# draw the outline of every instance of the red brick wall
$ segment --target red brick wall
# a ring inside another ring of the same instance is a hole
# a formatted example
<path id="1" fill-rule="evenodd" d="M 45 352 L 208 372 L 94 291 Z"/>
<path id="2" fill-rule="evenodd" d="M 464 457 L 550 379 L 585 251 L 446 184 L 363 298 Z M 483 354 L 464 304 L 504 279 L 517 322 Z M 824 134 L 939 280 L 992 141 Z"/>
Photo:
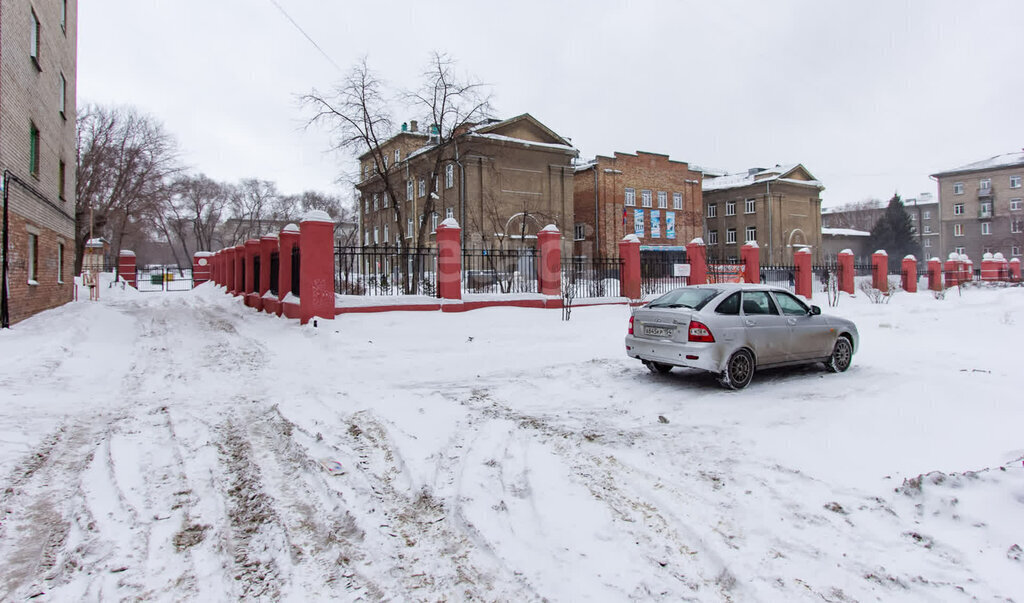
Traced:
<path id="1" fill-rule="evenodd" d="M 8 273 L 10 289 L 9 298 L 9 309 L 11 325 L 34 314 L 66 303 L 73 299 L 74 240 L 59 236 L 52 230 L 38 227 L 12 211 L 9 215 L 9 262 Z M 38 233 L 37 253 L 37 285 L 29 285 L 28 280 L 28 250 L 30 230 Z M 58 240 L 64 243 L 63 274 L 63 283 L 58 283 Z"/>

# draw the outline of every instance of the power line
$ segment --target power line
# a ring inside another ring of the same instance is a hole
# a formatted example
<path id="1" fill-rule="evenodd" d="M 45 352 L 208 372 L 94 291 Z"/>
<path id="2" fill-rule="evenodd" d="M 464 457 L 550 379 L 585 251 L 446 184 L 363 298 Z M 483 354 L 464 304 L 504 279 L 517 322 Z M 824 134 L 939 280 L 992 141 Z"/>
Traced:
<path id="1" fill-rule="evenodd" d="M 333 65 L 340 71 L 344 71 L 342 69 L 317 43 L 285 10 L 276 0 L 269 0 L 307 40 Z"/>

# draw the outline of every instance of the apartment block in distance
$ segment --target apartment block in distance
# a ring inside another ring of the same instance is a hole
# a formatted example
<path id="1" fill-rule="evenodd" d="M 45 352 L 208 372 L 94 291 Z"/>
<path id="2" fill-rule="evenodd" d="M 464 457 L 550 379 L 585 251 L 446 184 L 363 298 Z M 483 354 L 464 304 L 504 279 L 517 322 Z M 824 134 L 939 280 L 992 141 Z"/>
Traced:
<path id="1" fill-rule="evenodd" d="M 639 151 L 635 154 L 615 152 L 612 157 L 598 156 L 592 161 L 576 167 L 574 182 L 574 204 L 573 255 L 577 257 L 618 257 L 618 241 L 627 235 L 634 234 L 641 239 L 641 255 L 656 253 L 667 260 L 685 259 L 685 244 L 702 235 L 702 172 L 690 168 L 687 162 L 672 160 L 666 155 Z"/>
<path id="2" fill-rule="evenodd" d="M 816 263 L 822 260 L 821 237 L 821 191 L 825 188 L 801 163 L 769 168 L 752 168 L 743 173 L 725 174 L 705 170 L 703 184 L 707 252 L 710 260 L 733 262 L 739 261 L 741 246 L 747 242 L 756 242 L 760 248 L 760 262 L 764 265 L 792 265 L 793 253 L 800 249 L 809 248 Z"/>
<path id="3" fill-rule="evenodd" d="M 8 287 L 0 287 L 5 313 L 2 317 L 5 326 L 71 300 L 73 295 L 75 220 L 76 112 L 75 96 L 77 31 L 77 0 L 0 0 L 0 168 L 3 172 L 4 234 L 6 240 L 2 260 Z"/>
<path id="4" fill-rule="evenodd" d="M 1024 188 L 1021 183 L 1024 176 L 1024 151 L 1001 155 L 931 175 L 938 181 L 941 224 L 942 258 L 951 252 L 966 253 L 978 269 L 984 253 L 1001 253 L 1008 259 L 1015 257 L 1020 258 L 1024 241 Z"/>
<path id="5" fill-rule="evenodd" d="M 375 165 L 375 155 L 368 152 L 359 157 L 361 174 L 357 187 L 359 195 L 360 241 L 363 246 L 413 246 L 420 224 L 427 222 L 428 238 L 420 243 L 428 247 L 436 245 L 434 234 L 439 222 L 452 217 L 461 225 L 464 248 L 483 249 L 518 249 L 535 247 L 538 232 L 550 223 L 563 232 L 563 255 L 570 252 L 566 228 L 571 227 L 573 206 L 573 160 L 579 154 L 568 140 L 558 135 L 528 113 L 504 120 L 487 120 L 467 128 L 457 136 L 458 148 L 446 147 L 438 174 L 432 173 L 440 152 L 434 143 L 430 131 L 422 132 L 415 120 L 403 125 L 403 129 L 380 145 L 393 190 L 399 191 L 403 228 L 398 228 L 397 215 L 386 193 L 382 176 L 385 170 Z M 433 210 L 428 216 L 425 210 L 429 198 L 433 199 Z"/>

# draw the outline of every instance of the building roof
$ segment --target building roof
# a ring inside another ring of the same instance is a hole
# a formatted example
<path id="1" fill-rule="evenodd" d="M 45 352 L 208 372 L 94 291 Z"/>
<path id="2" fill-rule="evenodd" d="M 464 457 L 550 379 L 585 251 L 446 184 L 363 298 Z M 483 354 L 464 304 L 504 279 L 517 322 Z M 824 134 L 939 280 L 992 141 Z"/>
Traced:
<path id="1" fill-rule="evenodd" d="M 932 174 L 933 177 L 939 177 L 964 173 L 983 171 L 1006 168 L 1018 166 L 1024 166 L 1024 152 L 1014 152 L 995 156 L 985 160 L 979 161 L 948 170 Z"/>
<path id="2" fill-rule="evenodd" d="M 711 172 L 706 172 L 702 187 L 703 191 L 713 191 L 744 187 L 765 182 L 775 181 L 801 185 L 812 186 L 820 190 L 825 187 L 801 164 L 795 164 L 777 165 L 772 168 L 752 168 L 744 172 L 711 177 Z"/>

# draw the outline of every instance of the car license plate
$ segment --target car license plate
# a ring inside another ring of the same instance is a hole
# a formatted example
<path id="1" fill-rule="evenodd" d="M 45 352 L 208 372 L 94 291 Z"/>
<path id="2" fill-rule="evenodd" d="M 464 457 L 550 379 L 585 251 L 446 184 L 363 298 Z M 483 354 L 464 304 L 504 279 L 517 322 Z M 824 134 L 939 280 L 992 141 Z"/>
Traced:
<path id="1" fill-rule="evenodd" d="M 672 328 L 666 328 L 646 326 L 644 328 L 644 334 L 649 336 L 664 337 L 671 337 L 673 330 Z"/>

